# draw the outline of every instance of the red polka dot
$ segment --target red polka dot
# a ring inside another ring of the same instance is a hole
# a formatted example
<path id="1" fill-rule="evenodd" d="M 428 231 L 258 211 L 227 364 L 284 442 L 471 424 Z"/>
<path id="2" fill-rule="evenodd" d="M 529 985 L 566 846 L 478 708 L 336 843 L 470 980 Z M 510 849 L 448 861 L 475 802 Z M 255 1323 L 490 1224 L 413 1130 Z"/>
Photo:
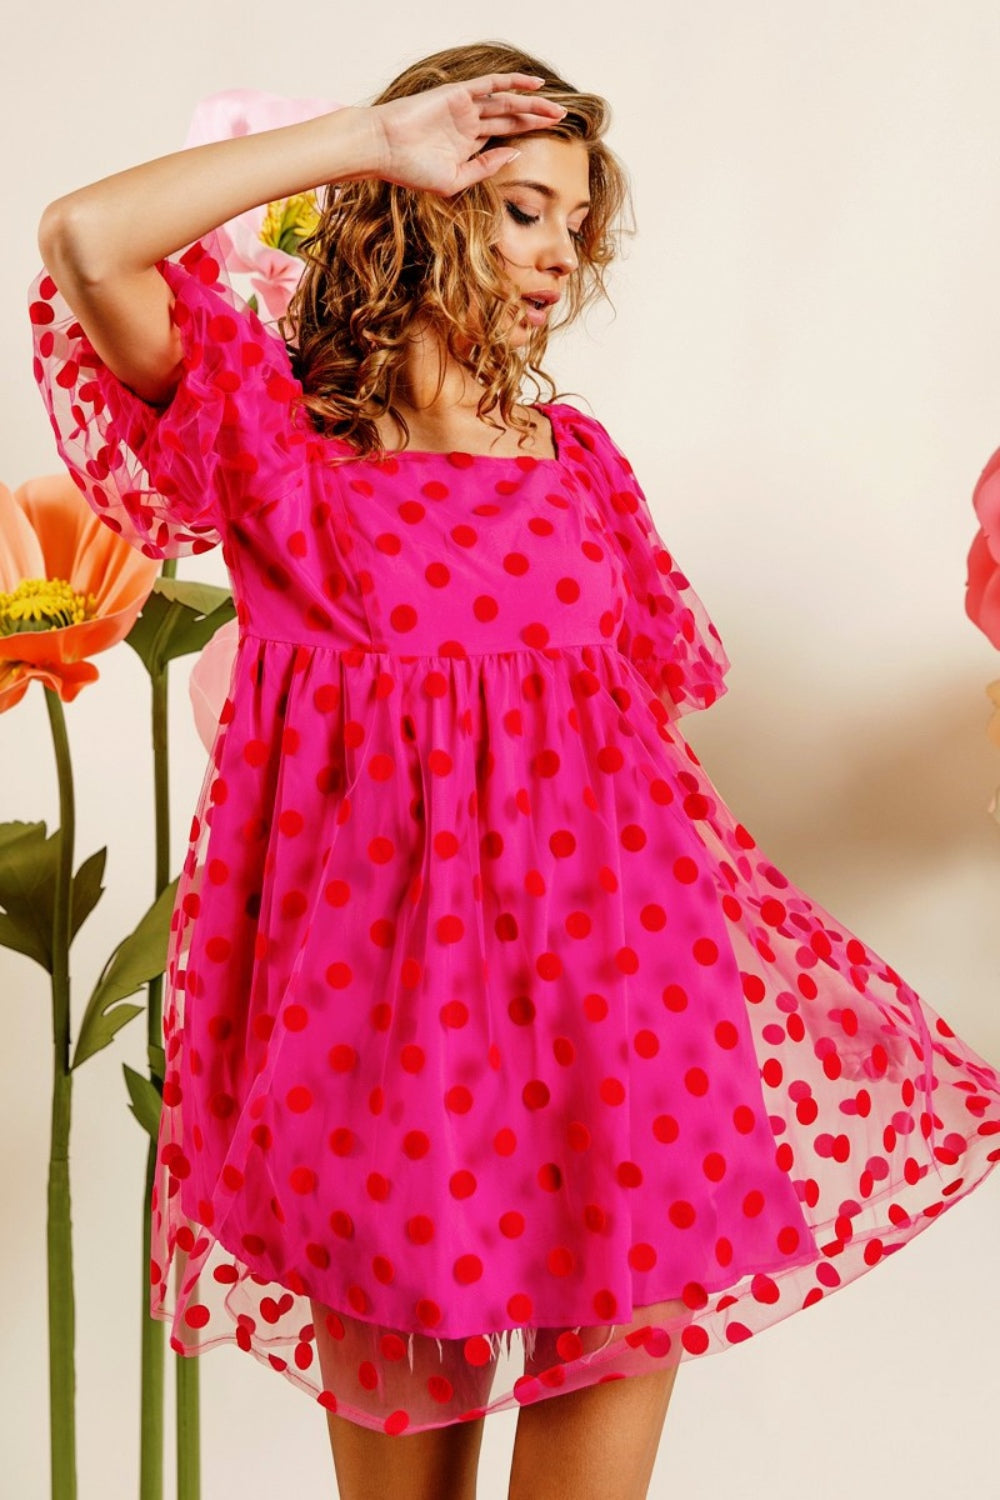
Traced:
<path id="1" fill-rule="evenodd" d="M 693 1324 L 685 1327 L 681 1334 L 681 1342 L 684 1348 L 691 1354 L 696 1355 L 704 1353 L 709 1348 L 709 1338 L 705 1329 L 698 1325 Z"/>
<path id="2" fill-rule="evenodd" d="M 522 1096 L 525 1106 L 530 1110 L 538 1110 L 544 1108 L 550 1101 L 550 1091 L 547 1085 L 541 1080 L 536 1079 L 527 1083 L 522 1090 Z"/>
<path id="3" fill-rule="evenodd" d="M 417 613 L 413 606 L 406 604 L 401 604 L 394 607 L 390 613 L 390 622 L 393 629 L 398 632 L 407 632 L 413 630 L 417 623 Z"/>
<path id="4" fill-rule="evenodd" d="M 709 1079 L 705 1070 L 699 1067 L 692 1067 L 685 1072 L 684 1079 L 685 1087 L 692 1094 L 696 1096 L 704 1096 L 709 1090 Z"/>
<path id="5" fill-rule="evenodd" d="M 714 1029 L 714 1035 L 717 1045 L 726 1050 L 731 1050 L 737 1046 L 739 1041 L 739 1033 L 736 1026 L 732 1022 L 723 1020 L 717 1023 Z"/>
<path id="6" fill-rule="evenodd" d="M 316 1173 L 311 1168 L 304 1166 L 294 1168 L 289 1177 L 289 1183 L 293 1191 L 301 1196 L 315 1191 L 318 1181 Z"/>
<path id="7" fill-rule="evenodd" d="M 575 1257 L 572 1251 L 568 1246 L 560 1245 L 551 1249 L 546 1257 L 546 1264 L 549 1271 L 555 1277 L 563 1278 L 571 1275 L 575 1262 Z"/>

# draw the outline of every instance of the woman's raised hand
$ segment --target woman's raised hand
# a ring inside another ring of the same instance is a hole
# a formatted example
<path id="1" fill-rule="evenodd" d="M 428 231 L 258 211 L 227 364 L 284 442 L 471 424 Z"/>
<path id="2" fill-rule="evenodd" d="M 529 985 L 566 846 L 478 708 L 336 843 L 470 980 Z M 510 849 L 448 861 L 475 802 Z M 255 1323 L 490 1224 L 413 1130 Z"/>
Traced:
<path id="1" fill-rule="evenodd" d="M 483 143 L 491 137 L 519 135 L 557 123 L 567 111 L 555 102 L 531 93 L 544 83 L 544 79 L 521 73 L 490 74 L 465 82 L 450 83 L 370 107 L 376 158 L 373 175 L 389 182 L 449 197 L 498 171 L 510 158 L 512 149 L 501 145 L 482 152 Z"/>

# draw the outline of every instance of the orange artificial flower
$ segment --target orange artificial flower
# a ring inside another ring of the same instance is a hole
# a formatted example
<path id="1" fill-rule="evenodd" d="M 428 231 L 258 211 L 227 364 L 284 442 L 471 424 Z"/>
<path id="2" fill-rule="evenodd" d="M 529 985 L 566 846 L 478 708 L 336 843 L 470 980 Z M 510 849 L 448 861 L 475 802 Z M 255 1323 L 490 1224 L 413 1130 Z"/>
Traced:
<path id="1" fill-rule="evenodd" d="M 32 478 L 13 492 L 0 483 L 0 713 L 18 704 L 34 677 L 68 702 L 100 673 L 88 658 L 118 643 L 128 634 L 152 589 L 160 568 L 159 560 L 146 558 L 97 518 L 68 474 Z"/>

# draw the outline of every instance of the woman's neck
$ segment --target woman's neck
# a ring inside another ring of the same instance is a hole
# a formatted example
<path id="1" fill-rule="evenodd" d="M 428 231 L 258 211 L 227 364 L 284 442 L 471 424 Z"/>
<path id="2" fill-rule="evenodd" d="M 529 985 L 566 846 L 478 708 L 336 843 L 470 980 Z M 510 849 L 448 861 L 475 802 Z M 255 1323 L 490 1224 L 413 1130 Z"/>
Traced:
<path id="1" fill-rule="evenodd" d="M 483 389 L 469 370 L 449 355 L 440 339 L 425 327 L 417 329 L 409 341 L 403 374 L 394 402 L 407 423 L 407 437 L 389 413 L 374 419 L 384 446 L 391 451 L 404 447 L 423 452 L 467 451 L 501 456 L 527 454 L 538 457 L 554 457 L 551 435 L 545 424 L 531 414 L 535 427 L 534 436 L 518 447 L 519 432 L 509 427 L 502 432 L 478 416 L 477 409 Z"/>

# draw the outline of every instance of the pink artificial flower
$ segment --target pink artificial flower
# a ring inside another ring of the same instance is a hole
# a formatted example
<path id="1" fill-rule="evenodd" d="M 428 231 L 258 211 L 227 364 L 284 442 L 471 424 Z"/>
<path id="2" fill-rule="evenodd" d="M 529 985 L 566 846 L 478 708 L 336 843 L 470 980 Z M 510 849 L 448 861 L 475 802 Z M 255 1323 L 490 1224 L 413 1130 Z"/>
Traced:
<path id="1" fill-rule="evenodd" d="M 965 607 L 967 615 L 986 635 L 993 645 L 1000 650 L 1000 448 L 987 463 L 974 489 L 973 503 L 980 525 L 969 552 Z"/>
<path id="2" fill-rule="evenodd" d="M 228 270 L 247 274 L 270 320 L 282 317 L 304 269 L 304 261 L 294 252 L 298 241 L 312 229 L 318 208 L 315 194 L 311 192 L 249 209 L 215 230 L 217 250 Z M 184 148 L 300 123 L 342 107 L 332 101 L 317 99 L 291 99 L 254 89 L 233 89 L 207 96 L 196 106 Z"/>
<path id="3" fill-rule="evenodd" d="M 196 729 L 207 751 L 211 751 L 230 685 L 238 637 L 238 621 L 233 619 L 220 627 L 201 651 L 190 675 L 189 691 L 194 713 Z"/>

